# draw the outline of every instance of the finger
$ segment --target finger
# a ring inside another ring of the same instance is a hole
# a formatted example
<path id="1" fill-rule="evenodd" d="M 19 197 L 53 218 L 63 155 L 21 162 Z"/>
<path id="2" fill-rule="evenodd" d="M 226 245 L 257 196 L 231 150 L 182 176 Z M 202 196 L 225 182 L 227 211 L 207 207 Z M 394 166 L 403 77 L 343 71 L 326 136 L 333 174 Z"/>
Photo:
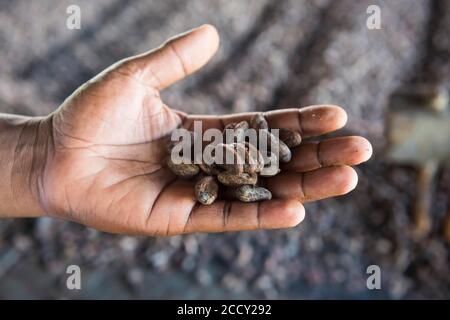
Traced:
<path id="1" fill-rule="evenodd" d="M 192 181 L 175 178 L 164 182 L 160 191 L 154 199 L 150 199 L 152 203 L 150 208 L 148 210 L 148 215 L 143 223 L 145 233 L 155 236 L 165 236 L 178 234 L 182 233 L 189 217 L 189 215 L 196 202 L 194 191 L 194 185 Z M 173 176 L 173 174 L 169 175 L 167 176 Z"/>
<path id="2" fill-rule="evenodd" d="M 355 136 L 333 138 L 317 142 L 304 142 L 299 146 L 293 149 L 293 153 L 291 161 L 282 165 L 282 170 L 301 172 L 311 171 L 323 167 L 342 165 L 356 165 L 366 161 L 372 156 L 372 147 L 369 141 L 363 137 Z"/>
<path id="3" fill-rule="evenodd" d="M 244 203 L 237 201 L 217 201 L 208 206 L 200 205 L 196 202 L 192 182 L 178 179 L 165 182 L 162 189 L 149 210 L 150 214 L 145 219 L 145 228 L 143 233 L 158 236 L 163 236 L 195 232 L 216 232 L 283 228 L 292 227 L 300 223 L 304 217 L 304 207 L 299 201 L 294 199 L 265 201 L 257 203 Z"/>
<path id="4" fill-rule="evenodd" d="M 266 180 L 265 185 L 272 193 L 274 198 L 287 199 L 296 199 L 302 202 L 314 201 L 348 193 L 356 187 L 358 179 L 357 175 L 354 169 L 348 166 L 337 166 L 335 167 L 322 168 L 314 171 L 302 173 L 282 173 Z"/>
<path id="5" fill-rule="evenodd" d="M 266 112 L 264 114 L 268 122 L 270 128 L 288 128 L 300 132 L 303 137 L 308 137 L 315 136 L 331 132 L 339 129 L 346 125 L 347 115 L 345 111 L 340 107 L 332 105 L 320 105 L 318 106 L 312 106 L 301 108 L 283 109 Z M 193 130 L 193 124 L 196 119 L 202 121 L 202 129 L 205 130 L 211 128 L 223 129 L 226 124 L 244 120 L 249 121 L 255 112 L 245 113 L 221 116 L 192 115 L 187 117 L 185 127 Z"/>
<path id="6" fill-rule="evenodd" d="M 293 227 L 299 224 L 304 218 L 305 213 L 303 205 L 298 200 L 271 200 L 254 203 L 244 203 L 237 201 L 227 202 L 229 201 L 217 201 L 211 205 L 207 206 L 199 205 L 194 208 L 185 227 L 184 233 L 199 232 L 213 232 L 236 231 L 263 229 L 272 229 Z"/>
<path id="7" fill-rule="evenodd" d="M 270 128 L 287 128 L 299 131 L 304 138 L 308 137 L 315 136 L 331 132 L 342 128 L 347 123 L 347 114 L 341 107 L 332 105 L 319 105 L 317 106 L 311 106 L 299 109 L 287 109 L 286 111 L 280 110 L 271 111 L 266 113 L 268 123 Z"/>
<path id="8" fill-rule="evenodd" d="M 134 75 L 138 75 L 140 79 L 150 86 L 155 88 L 161 90 L 201 68 L 201 67 L 207 63 L 217 50 L 219 45 L 219 37 L 216 29 L 210 25 L 204 25 L 170 39 L 160 47 L 147 53 L 132 57 L 123 62 L 123 66 Z"/>

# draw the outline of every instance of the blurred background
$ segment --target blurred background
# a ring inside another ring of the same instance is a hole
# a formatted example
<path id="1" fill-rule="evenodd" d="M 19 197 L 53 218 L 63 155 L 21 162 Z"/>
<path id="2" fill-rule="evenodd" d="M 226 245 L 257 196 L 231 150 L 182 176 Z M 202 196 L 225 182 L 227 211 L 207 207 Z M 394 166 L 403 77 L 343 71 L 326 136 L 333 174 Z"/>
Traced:
<path id="1" fill-rule="evenodd" d="M 374 143 L 373 159 L 358 168 L 360 179 L 356 190 L 345 196 L 306 205 L 307 215 L 303 223 L 295 229 L 210 235 L 200 234 L 158 239 L 105 234 L 73 223 L 50 219 L 5 219 L 0 221 L 0 298 L 290 298 L 356 298 L 361 299 L 450 298 L 450 265 L 449 252 L 450 230 L 450 167 L 447 162 L 450 145 L 447 94 L 450 87 L 450 3 L 446 0 L 353 1 L 349 0 L 254 0 L 248 1 L 150 0 L 52 1 L 0 0 L 0 112 L 42 116 L 52 111 L 81 84 L 117 60 L 156 47 L 168 37 L 205 23 L 215 24 L 221 36 L 221 47 L 216 57 L 200 72 L 165 91 L 163 95 L 168 105 L 192 113 L 219 114 L 328 103 L 341 105 L 349 114 L 348 126 L 337 134 L 362 134 Z M 66 266 L 78 264 L 82 271 L 82 290 L 69 291 L 66 287 Z M 81 30 L 66 29 L 66 8 L 73 3 L 81 8 Z M 368 290 L 366 268 L 373 263 L 381 267 L 381 290 Z M 381 10 L 381 29 L 369 30 L 366 25 L 368 5 L 377 4 Z M 396 124 L 405 112 L 417 126 Z M 438 151 L 427 148 L 436 141 Z"/>

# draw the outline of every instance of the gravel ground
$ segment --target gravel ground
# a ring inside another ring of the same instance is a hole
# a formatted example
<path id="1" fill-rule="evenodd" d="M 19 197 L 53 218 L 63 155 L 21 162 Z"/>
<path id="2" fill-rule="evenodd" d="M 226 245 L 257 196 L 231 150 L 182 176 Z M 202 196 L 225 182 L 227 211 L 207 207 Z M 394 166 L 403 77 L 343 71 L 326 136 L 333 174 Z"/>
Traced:
<path id="1" fill-rule="evenodd" d="M 202 1 L 198 0 L 136 1 L 109 0 L 93 1 L 1 1 L 0 7 L 0 111 L 41 116 L 55 109 L 75 88 L 118 59 L 147 50 L 160 44 L 165 38 L 204 23 L 213 23 L 221 34 L 221 50 L 203 71 L 162 93 L 168 105 L 188 112 L 217 114 L 326 103 L 339 104 L 349 112 L 349 124 L 341 133 L 364 135 L 375 143 L 374 159 L 358 168 L 360 179 L 357 189 L 346 196 L 306 205 L 307 217 L 296 229 L 211 235 L 199 234 L 160 239 L 109 235 L 71 223 L 45 218 L 0 221 L 0 298 L 358 298 L 419 298 L 450 299 L 449 248 L 442 235 L 444 216 L 450 212 L 450 166 L 441 166 L 433 189 L 432 232 L 420 241 L 411 235 L 416 168 L 390 163 L 384 159 L 386 107 L 390 93 L 401 84 L 418 80 L 439 81 L 449 88 L 449 1 L 401 0 L 394 1 L 304 0 Z M 83 289 L 75 292 L 67 290 L 65 268 L 71 264 L 81 265 L 83 277 Z M 82 30 L 65 29 L 66 9 L 69 4 L 78 4 L 82 11 Z M 367 6 L 375 3 L 381 7 L 382 30 L 366 29 Z M 380 265 L 382 274 L 382 290 L 368 290 L 366 268 L 372 264 Z"/>

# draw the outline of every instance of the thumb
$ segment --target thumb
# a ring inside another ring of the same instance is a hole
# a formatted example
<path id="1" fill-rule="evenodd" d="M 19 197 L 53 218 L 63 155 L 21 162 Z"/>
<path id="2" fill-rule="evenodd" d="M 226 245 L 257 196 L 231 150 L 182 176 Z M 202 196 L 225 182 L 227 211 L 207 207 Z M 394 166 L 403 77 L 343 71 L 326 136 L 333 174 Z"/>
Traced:
<path id="1" fill-rule="evenodd" d="M 211 25 L 206 24 L 186 32 L 168 40 L 158 48 L 142 54 L 125 59 L 120 64 L 119 69 L 125 68 L 127 74 L 132 74 L 137 77 L 146 84 L 159 90 L 161 90 L 191 74 L 199 69 L 208 62 L 218 49 L 219 43 L 219 36 L 217 30 Z"/>

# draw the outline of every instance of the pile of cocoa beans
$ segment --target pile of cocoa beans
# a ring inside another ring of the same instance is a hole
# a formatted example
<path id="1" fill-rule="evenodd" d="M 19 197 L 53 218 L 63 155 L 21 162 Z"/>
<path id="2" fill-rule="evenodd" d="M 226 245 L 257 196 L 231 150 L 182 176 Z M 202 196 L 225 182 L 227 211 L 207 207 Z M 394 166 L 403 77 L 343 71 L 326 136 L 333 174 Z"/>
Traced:
<path id="1" fill-rule="evenodd" d="M 279 162 L 289 162 L 291 158 L 291 149 L 301 144 L 301 135 L 296 131 L 285 128 L 278 129 L 278 137 L 269 130 L 268 124 L 263 114 L 259 113 L 253 116 L 250 121 L 244 121 L 227 124 L 223 131 L 224 136 L 231 131 L 233 143 L 208 144 L 205 148 L 221 148 L 223 156 L 230 155 L 235 160 L 241 155 L 245 158 L 240 161 L 222 161 L 218 163 L 213 162 L 208 164 L 203 160 L 199 163 L 185 163 L 175 164 L 169 155 L 167 165 L 173 173 L 182 178 L 195 180 L 195 194 L 199 203 L 209 205 L 222 195 L 227 198 L 231 197 L 244 202 L 252 202 L 266 200 L 270 200 L 272 196 L 271 192 L 259 184 L 260 177 L 270 177 L 280 173 Z M 258 133 L 257 137 L 265 136 L 267 148 L 265 152 L 261 152 L 258 148 L 260 143 L 253 144 L 246 140 L 246 131 L 253 128 Z M 169 152 L 173 149 L 174 145 L 170 145 Z M 211 154 L 218 149 L 213 149 Z"/>

